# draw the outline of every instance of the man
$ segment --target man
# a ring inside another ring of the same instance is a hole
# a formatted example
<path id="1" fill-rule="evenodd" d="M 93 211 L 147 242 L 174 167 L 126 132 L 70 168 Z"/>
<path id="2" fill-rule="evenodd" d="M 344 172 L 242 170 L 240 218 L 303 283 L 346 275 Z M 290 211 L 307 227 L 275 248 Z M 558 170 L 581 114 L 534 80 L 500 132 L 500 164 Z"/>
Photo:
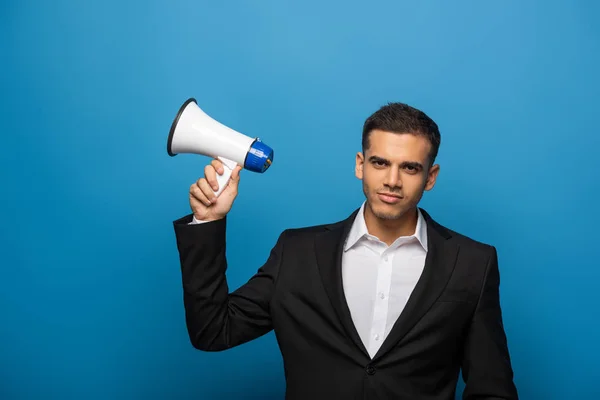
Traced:
<path id="1" fill-rule="evenodd" d="M 191 186 L 189 199 L 193 213 L 174 222 L 182 273 L 187 327 L 193 347 L 206 351 L 220 351 L 248 342 L 274 329 L 283 358 L 286 381 L 286 399 L 314 400 L 319 399 L 453 399 L 460 369 L 466 384 L 464 399 L 517 399 L 499 300 L 499 273 L 496 249 L 443 227 L 418 205 L 423 193 L 433 188 L 440 169 L 435 162 L 441 138 L 437 125 L 421 111 L 401 103 L 392 103 L 381 108 L 366 120 L 363 129 L 363 151 L 356 155 L 355 175 L 362 180 L 366 201 L 344 221 L 317 226 L 285 230 L 280 236 L 267 261 L 246 284 L 229 294 L 225 273 L 226 267 L 225 243 L 226 217 L 238 193 L 240 167 L 236 169 L 222 195 L 215 200 L 216 173 L 222 173 L 221 163 L 215 159 L 205 169 L 205 176 Z"/>

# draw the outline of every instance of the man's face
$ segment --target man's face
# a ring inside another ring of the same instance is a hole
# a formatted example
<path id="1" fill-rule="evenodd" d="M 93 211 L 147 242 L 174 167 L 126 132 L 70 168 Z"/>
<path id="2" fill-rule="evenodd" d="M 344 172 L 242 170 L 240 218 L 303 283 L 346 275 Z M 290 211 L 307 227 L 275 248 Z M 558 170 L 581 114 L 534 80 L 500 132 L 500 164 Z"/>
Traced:
<path id="1" fill-rule="evenodd" d="M 432 190 L 439 170 L 438 164 L 428 168 L 431 145 L 427 138 L 407 133 L 401 134 L 377 130 L 373 130 L 369 137 L 370 147 L 363 153 L 357 153 L 355 174 L 363 183 L 363 189 L 370 210 L 378 218 L 388 220 L 399 219 L 408 211 L 417 206 L 425 190 Z"/>

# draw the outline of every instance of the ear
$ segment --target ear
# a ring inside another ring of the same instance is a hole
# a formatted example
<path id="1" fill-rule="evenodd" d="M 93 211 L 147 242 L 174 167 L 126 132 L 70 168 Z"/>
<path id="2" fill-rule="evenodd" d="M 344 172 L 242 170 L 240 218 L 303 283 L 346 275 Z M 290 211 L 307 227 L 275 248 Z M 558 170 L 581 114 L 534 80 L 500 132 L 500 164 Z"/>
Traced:
<path id="1" fill-rule="evenodd" d="M 430 191 L 434 186 L 436 182 L 436 180 L 440 170 L 440 166 L 438 164 L 434 165 L 429 169 L 426 183 L 425 188 L 426 191 Z"/>
<path id="2" fill-rule="evenodd" d="M 358 179 L 362 180 L 363 178 L 364 156 L 361 152 L 360 152 L 359 151 L 356 155 L 355 175 Z"/>

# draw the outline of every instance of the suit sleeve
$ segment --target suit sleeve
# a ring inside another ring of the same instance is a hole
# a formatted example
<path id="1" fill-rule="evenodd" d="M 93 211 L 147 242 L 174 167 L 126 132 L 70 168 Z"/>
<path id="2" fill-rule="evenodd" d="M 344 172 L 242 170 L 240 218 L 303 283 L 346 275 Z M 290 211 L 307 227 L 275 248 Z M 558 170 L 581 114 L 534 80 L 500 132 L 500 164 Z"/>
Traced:
<path id="1" fill-rule="evenodd" d="M 205 351 L 219 351 L 228 349 L 262 336 L 272 329 L 270 314 L 270 301 L 273 295 L 281 258 L 283 243 L 283 233 L 272 250 L 267 260 L 247 282 L 236 290 L 230 293 L 226 277 L 227 262 L 226 257 L 226 218 L 202 224 L 187 225 L 193 217 L 187 216 L 174 222 L 174 226 L 181 267 L 184 305 L 187 330 L 192 344 L 197 349 Z"/>
<path id="2" fill-rule="evenodd" d="M 484 279 L 479 300 L 467 334 L 464 350 L 462 370 L 465 387 L 463 394 L 463 400 L 496 400 L 503 399 L 518 400 L 518 395 L 513 380 L 513 374 L 502 317 L 499 294 L 500 279 L 498 265 L 497 250 L 493 247 L 488 260 Z"/>

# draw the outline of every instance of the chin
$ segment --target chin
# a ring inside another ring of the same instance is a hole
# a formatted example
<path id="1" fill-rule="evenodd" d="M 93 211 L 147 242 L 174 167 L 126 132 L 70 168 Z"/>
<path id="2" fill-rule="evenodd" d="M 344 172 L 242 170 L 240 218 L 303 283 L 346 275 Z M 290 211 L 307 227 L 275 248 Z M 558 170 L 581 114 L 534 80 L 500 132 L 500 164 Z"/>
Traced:
<path id="1" fill-rule="evenodd" d="M 391 212 L 374 212 L 374 215 L 378 218 L 384 220 L 394 220 L 402 218 L 403 212 L 389 213 Z"/>
<path id="2" fill-rule="evenodd" d="M 380 205 L 379 204 L 374 206 L 372 202 L 370 207 L 373 214 L 378 218 L 384 220 L 393 220 L 401 218 L 404 214 L 406 210 L 404 208 L 400 209 L 393 207 L 394 206 L 384 204 Z"/>

